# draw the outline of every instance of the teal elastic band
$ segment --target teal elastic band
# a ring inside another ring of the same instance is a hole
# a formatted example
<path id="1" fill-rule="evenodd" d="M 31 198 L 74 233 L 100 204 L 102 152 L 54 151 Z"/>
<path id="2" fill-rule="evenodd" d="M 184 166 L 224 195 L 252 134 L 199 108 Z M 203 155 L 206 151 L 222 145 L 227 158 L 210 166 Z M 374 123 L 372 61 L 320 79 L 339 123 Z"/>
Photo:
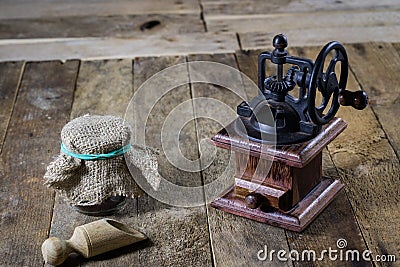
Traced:
<path id="1" fill-rule="evenodd" d="M 119 156 L 129 151 L 131 147 L 131 143 L 119 149 L 113 151 L 106 154 L 77 154 L 72 152 L 67 149 L 63 143 L 61 145 L 61 151 L 67 155 L 71 156 L 72 157 L 84 160 L 104 160 L 118 156 Z"/>

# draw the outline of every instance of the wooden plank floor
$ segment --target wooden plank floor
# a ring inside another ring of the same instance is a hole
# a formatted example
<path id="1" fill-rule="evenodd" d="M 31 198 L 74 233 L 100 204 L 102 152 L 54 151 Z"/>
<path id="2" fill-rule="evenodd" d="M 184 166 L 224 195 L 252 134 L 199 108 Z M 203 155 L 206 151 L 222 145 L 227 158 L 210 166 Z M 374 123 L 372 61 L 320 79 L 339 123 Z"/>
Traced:
<path id="1" fill-rule="evenodd" d="M 303 233 L 295 233 L 228 214 L 205 205 L 193 208 L 181 208 L 169 206 L 147 195 L 136 200 L 131 200 L 121 212 L 111 217 L 141 230 L 149 236 L 149 240 L 137 246 L 131 246 L 90 259 L 84 259 L 78 256 L 70 257 L 63 266 L 322 266 L 400 266 L 400 193 L 399 130 L 398 124 L 400 89 L 398 80 L 400 52 L 400 43 L 364 43 L 347 46 L 351 70 L 347 87 L 352 90 L 363 89 L 369 94 L 371 105 L 361 113 L 342 106 L 338 114 L 350 125 L 323 153 L 323 174 L 340 179 L 347 187 Z M 144 81 L 159 71 L 173 65 L 199 60 L 211 61 L 225 64 L 240 70 L 256 82 L 258 50 L 238 51 L 231 53 L 201 54 L 86 61 L 6 62 L 0 63 L 0 187 L 1 191 L 0 224 L 1 243 L 0 248 L 0 266 L 44 266 L 40 251 L 41 243 L 50 235 L 68 239 L 76 226 L 98 219 L 74 212 L 58 194 L 43 186 L 43 175 L 47 165 L 59 151 L 60 130 L 67 121 L 85 113 L 123 115 L 130 99 Z M 185 101 L 202 97 L 217 99 L 234 108 L 241 101 L 222 87 L 198 83 L 188 84 L 178 87 L 161 99 L 152 112 L 146 133 L 147 145 L 161 149 L 160 130 L 167 116 L 176 106 Z M 396 255 L 397 262 L 361 262 L 309 261 L 305 262 L 293 261 L 281 262 L 276 258 L 271 262 L 262 262 L 257 259 L 257 253 L 266 246 L 271 250 L 314 250 L 318 253 L 330 247 L 335 249 L 338 238 L 347 239 L 347 249 L 362 251 L 368 249 L 375 255 Z M 203 184 L 214 180 L 225 169 L 229 154 L 219 150 L 217 154 L 219 158 L 201 172 L 188 173 L 172 166 L 164 156 L 160 155 L 160 170 L 163 175 L 177 183 Z M 200 156 L 199 141 L 210 138 L 221 126 L 213 121 L 197 118 L 187 124 L 180 136 L 180 148 L 189 159 L 196 159 Z M 294 47 L 289 51 L 293 54 L 314 58 L 321 47 Z M 194 103 L 189 116 L 194 118 L 208 108 L 217 115 L 219 111 Z M 189 82 L 193 74 L 189 66 L 185 72 L 176 74 Z M 249 97 L 254 93 L 244 85 L 244 90 Z M 208 162 L 210 155 L 205 155 L 203 163 Z"/>
<path id="2" fill-rule="evenodd" d="M 114 1 L 98 0 L 79 1 L 75 0 L 36 0 L 32 1 L 20 0 L 0 0 L 0 61 L 34 61 L 84 59 L 111 59 L 141 57 L 146 56 L 219 53 L 232 53 L 237 49 L 264 49 L 270 46 L 271 38 L 277 33 L 287 33 L 291 46 L 321 45 L 333 39 L 348 43 L 373 42 L 400 42 L 400 4 L 398 0 L 359 0 L 347 1 L 323 0 L 319 1 L 311 0 L 181 0 L 118 0 Z"/>

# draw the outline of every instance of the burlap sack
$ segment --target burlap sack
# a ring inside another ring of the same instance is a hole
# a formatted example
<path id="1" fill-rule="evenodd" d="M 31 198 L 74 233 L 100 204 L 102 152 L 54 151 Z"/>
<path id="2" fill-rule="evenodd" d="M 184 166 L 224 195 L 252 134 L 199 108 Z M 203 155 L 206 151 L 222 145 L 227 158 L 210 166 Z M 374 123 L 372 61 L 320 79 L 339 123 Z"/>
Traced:
<path id="1" fill-rule="evenodd" d="M 66 124 L 62 130 L 61 135 L 62 142 L 67 152 L 61 150 L 60 155 L 47 167 L 47 171 L 44 177 L 46 185 L 55 189 L 65 197 L 70 204 L 82 206 L 94 205 L 99 204 L 111 196 L 118 196 L 135 197 L 143 193 L 132 178 L 128 169 L 124 154 L 110 158 L 90 160 L 83 160 L 70 155 L 77 154 L 88 154 L 93 155 L 106 154 L 119 149 L 129 144 L 130 140 L 130 128 L 121 118 L 113 116 L 100 116 L 86 115 L 75 119 Z"/>

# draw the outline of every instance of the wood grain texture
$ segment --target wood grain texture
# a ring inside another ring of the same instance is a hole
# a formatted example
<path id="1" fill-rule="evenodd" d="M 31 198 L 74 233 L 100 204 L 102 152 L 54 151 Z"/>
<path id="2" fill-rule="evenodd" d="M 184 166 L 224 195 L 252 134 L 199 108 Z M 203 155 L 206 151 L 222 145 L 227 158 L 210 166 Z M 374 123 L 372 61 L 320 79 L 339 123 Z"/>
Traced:
<path id="1" fill-rule="evenodd" d="M 137 38 L 152 35 L 168 34 L 173 35 L 188 33 L 204 32 L 204 27 L 200 18 L 192 15 L 174 15 L 153 14 L 149 15 L 117 15 L 109 16 L 67 17 L 60 17 L 41 19 L 14 19 L 0 20 L 0 39 L 41 38 L 83 37 L 122 37 L 124 38 L 133 37 Z M 157 21 L 160 23 L 152 27 L 143 25 L 151 21 Z"/>
<path id="2" fill-rule="evenodd" d="M 157 200 L 148 195 L 138 199 L 138 214 L 139 226 L 144 229 L 150 240 L 151 246 L 147 247 L 139 252 L 140 264 L 147 266 L 211 266 L 210 242 L 207 221 L 207 214 L 204 206 L 190 208 L 172 207 Z M 198 186 L 202 184 L 200 172 L 191 173 L 184 171 L 170 163 L 163 152 L 160 139 L 164 121 L 174 108 L 182 103 L 191 99 L 189 84 L 185 84 L 175 88 L 159 99 L 150 114 L 150 118 L 146 122 L 146 145 L 162 150 L 158 158 L 159 170 L 164 178 L 176 184 L 180 184 L 184 186 Z M 162 57 L 140 58 L 135 59 L 134 70 L 134 86 L 136 94 L 140 85 L 153 75 L 166 68 L 178 64 L 185 64 L 185 57 L 174 56 L 172 57 Z M 179 132 L 180 138 L 179 146 L 184 156 L 190 159 L 196 159 L 198 155 L 197 141 L 193 121 L 188 121 L 188 127 L 178 128 L 173 131 L 175 135 Z M 186 66 L 182 72 L 163 76 L 167 83 L 174 79 L 181 81 L 189 81 L 189 79 Z M 152 91 L 148 91 L 142 99 L 144 106 L 148 105 L 152 95 L 158 90 L 158 85 Z M 193 118 L 193 109 L 191 106 L 187 114 L 189 118 Z M 179 190 L 172 194 L 180 194 Z"/>
<path id="3" fill-rule="evenodd" d="M 228 32 L 240 32 L 238 33 L 259 31 L 272 32 L 284 32 L 290 30 L 299 30 L 319 28 L 334 28 L 361 27 L 384 26 L 392 26 L 397 25 L 400 18 L 399 11 L 361 11 L 357 12 L 351 11 L 337 13 L 333 12 L 299 13 L 294 16 L 291 14 L 280 14 L 253 16 L 236 16 L 211 19 L 206 20 L 208 31 L 221 33 Z"/>
<path id="4" fill-rule="evenodd" d="M 341 192 L 331 205 L 327 207 L 315 221 L 302 233 L 286 232 L 290 249 L 296 249 L 300 251 L 307 249 L 313 249 L 316 251 L 321 251 L 330 247 L 334 248 L 337 240 L 343 236 L 349 243 L 349 247 L 353 247 L 362 251 L 366 248 L 361 232 L 357 224 L 356 216 L 352 213 L 350 203 L 345 192 Z M 244 51 L 237 52 L 237 56 L 240 70 L 242 71 L 255 81 L 257 81 L 257 61 L 258 55 L 261 50 L 244 52 Z M 323 150 L 323 174 L 329 177 L 339 179 L 335 167 L 330 160 L 329 155 L 326 150 Z M 289 48 L 289 53 L 294 56 L 305 57 L 313 59 L 316 57 L 318 48 L 312 50 L 300 48 Z M 294 266 L 335 266 L 335 263 L 327 260 L 320 263 L 316 262 L 309 262 L 305 263 L 295 262 Z M 343 229 L 352 229 L 348 231 L 343 231 Z M 353 266 L 349 262 L 348 266 Z M 272 49 L 267 47 L 265 50 Z"/>
<path id="5" fill-rule="evenodd" d="M 74 103 L 71 115 L 71 119 L 87 114 L 100 115 L 113 115 L 123 117 L 129 102 L 133 94 L 132 81 L 132 60 L 124 59 L 122 60 L 85 61 L 81 63 L 74 99 Z"/>
<path id="6" fill-rule="evenodd" d="M 259 266 L 260 262 L 257 258 L 257 252 L 266 246 L 271 247 L 278 246 L 287 249 L 286 237 L 283 230 L 220 211 L 209 206 L 207 207 L 215 266 Z M 205 183 L 209 183 L 219 178 L 227 169 L 231 168 L 231 185 L 234 181 L 233 178 L 234 172 L 233 168 L 229 164 L 229 154 L 227 150 L 218 149 L 215 155 L 212 153 L 205 154 L 202 162 L 204 170 L 202 172 L 203 178 Z M 193 99 L 201 97 L 207 97 L 222 101 L 235 111 L 237 105 L 243 100 L 225 88 L 208 84 L 193 83 L 192 90 Z M 207 139 L 210 140 L 213 135 L 221 129 L 222 125 L 209 119 L 196 119 L 196 127 L 199 140 Z M 230 54 L 225 55 L 219 54 L 214 55 L 197 55 L 189 56 L 189 61 L 202 60 L 211 61 L 220 63 L 237 68 L 234 55 Z M 204 108 L 210 109 L 210 113 L 214 113 L 213 118 L 224 122 L 223 117 L 229 120 L 228 112 L 219 110 L 217 106 L 199 103 L 194 105 L 196 117 L 203 113 Z M 269 266 L 289 266 L 290 262 L 282 263 L 275 261 Z M 214 151 L 204 141 L 202 151 Z M 211 195 L 206 192 L 207 201 L 211 201 Z M 205 168 L 210 161 L 212 162 L 209 167 Z M 229 187 L 229 179 L 228 182 L 225 187 Z M 208 71 L 212 72 L 214 70 L 210 69 Z M 206 158 L 214 156 L 213 158 Z"/>
<path id="7" fill-rule="evenodd" d="M 394 48 L 395 48 L 399 55 L 400 53 L 400 44 L 398 43 L 394 43 L 392 44 Z"/>
<path id="8" fill-rule="evenodd" d="M 79 63 L 75 61 L 71 61 L 64 64 L 58 62 L 30 63 L 26 65 L 21 85 L 9 125 L 8 132 L 0 159 L 6 164 L 0 175 L 0 183 L 2 203 L 1 216 L 1 232 L 2 240 L 0 250 L 0 265 L 7 266 L 41 266 L 43 261 L 40 251 L 41 243 L 47 238 L 51 220 L 54 198 L 54 193 L 43 185 L 43 176 L 45 172 L 46 165 L 59 150 L 59 132 L 68 119 L 73 96 L 74 87 Z"/>
<path id="9" fill-rule="evenodd" d="M 337 249 L 336 243 L 339 238 L 343 238 L 347 241 L 347 245 L 346 249 L 352 250 L 356 249 L 361 252 L 367 249 L 360 230 L 358 226 L 357 221 L 352 211 L 352 208 L 346 194 L 343 189 L 335 199 L 317 218 L 312 224 L 301 233 L 295 233 L 287 230 L 287 235 L 290 248 L 299 251 L 310 249 L 320 252 L 324 249 L 330 248 Z M 327 150 L 323 150 L 323 175 L 329 177 L 336 179 L 340 178 Z M 324 260 L 315 262 L 296 262 L 294 266 L 337 266 L 337 262 L 330 261 L 326 256 Z M 341 266 L 353 266 L 359 264 L 362 266 L 373 266 L 372 263 L 364 261 L 360 256 L 360 262 L 355 261 L 341 262 Z"/>
<path id="10" fill-rule="evenodd" d="M 329 151 L 342 179 L 347 186 L 346 190 L 362 231 L 368 247 L 374 255 L 381 254 L 397 254 L 400 249 L 398 225 L 400 224 L 399 205 L 400 187 L 399 182 L 400 172 L 400 163 L 383 130 L 373 111 L 375 106 L 393 103 L 398 89 L 388 76 L 374 76 L 376 72 L 384 75 L 391 73 L 391 67 L 395 68 L 394 61 L 390 63 L 389 56 L 385 56 L 382 43 L 364 49 L 365 55 L 361 57 L 349 46 L 349 55 L 352 69 L 365 90 L 371 92 L 372 105 L 361 112 L 356 112 L 349 108 L 340 108 L 338 115 L 348 122 L 349 128 L 328 147 Z M 359 68 L 364 63 L 359 59 L 369 60 L 367 50 L 379 51 L 382 46 L 382 54 L 381 61 L 370 62 L 370 71 L 365 72 Z M 347 87 L 356 90 L 359 86 L 353 75 L 350 75 Z M 372 85 L 380 91 L 370 91 Z M 375 77 L 374 84 L 368 82 Z M 392 53 L 395 61 L 397 55 Z"/>
<path id="11" fill-rule="evenodd" d="M 14 63 L 10 62 L 8 63 L 0 63 L 0 106 L 2 107 L 0 110 L 0 152 L 1 154 L 3 144 L 11 114 L 13 109 L 14 103 L 19 89 L 20 81 L 24 66 L 24 62 L 18 62 Z"/>
<path id="12" fill-rule="evenodd" d="M 238 49 L 237 39 L 234 34 L 193 33 L 192 33 L 190 34 L 178 35 L 174 34 L 170 35 L 151 35 L 138 38 L 86 38 L 82 39 L 76 38 L 58 39 L 10 40 L 0 41 L 0 61 L 10 61 L 23 60 L 34 61 L 57 60 L 80 59 L 88 60 L 99 59 L 109 59 L 132 58 L 142 56 L 185 55 L 195 53 L 231 53 Z"/>
<path id="13" fill-rule="evenodd" d="M 151 1 L 128 1 L 124 0 L 111 2 L 102 0 L 90 1 L 77 1 L 64 0 L 55 2 L 51 1 L 13 2 L 3 2 L 0 6 L 1 11 L 0 19 L 13 19 L 36 18 L 43 18 L 89 16 L 99 16 L 122 15 L 145 14 L 200 14 L 200 8 L 196 0 L 177 1 L 175 0 Z"/>
<path id="14" fill-rule="evenodd" d="M 289 39 L 289 44 L 292 47 L 315 46 L 322 46 L 331 41 L 336 40 L 345 43 L 385 42 L 400 42 L 400 27 L 397 25 L 381 26 L 361 26 L 357 27 L 349 25 L 347 26 L 345 31 L 339 27 L 333 27 L 321 28 L 315 27 L 308 29 L 286 29 L 284 32 Z M 270 29 L 269 31 L 247 32 L 239 33 L 240 42 L 242 50 L 257 49 L 269 49 L 271 46 L 273 37 L 279 32 L 276 30 Z"/>
<path id="15" fill-rule="evenodd" d="M 366 44 L 355 44 L 346 46 L 348 53 L 352 71 L 353 71 L 357 79 L 362 85 L 363 89 L 369 94 L 369 103 L 373 106 L 394 103 L 400 98 L 400 80 L 391 78 L 400 71 L 400 66 L 398 63 L 400 60 L 400 56 L 393 47 L 392 44 L 382 43 L 370 43 Z"/>
<path id="16" fill-rule="evenodd" d="M 400 134 L 398 130 L 397 123 L 400 112 L 400 81 L 394 78 L 400 70 L 399 61 L 400 63 L 400 57 L 393 45 L 384 43 L 373 43 L 371 44 L 355 44 L 347 48 L 351 57 L 351 68 L 362 87 L 369 95 L 369 102 L 392 146 L 398 156 L 400 151 Z"/>
<path id="17" fill-rule="evenodd" d="M 400 177 L 399 170 L 400 165 L 397 157 L 389 143 L 374 114 L 371 109 L 355 113 L 353 110 L 343 109 L 337 114 L 350 123 L 348 129 L 329 146 L 330 153 L 342 179 L 346 185 L 346 190 L 348 194 L 363 234 L 369 248 L 374 255 L 381 254 L 396 254 L 399 250 L 398 236 L 399 214 L 399 196 L 400 190 L 398 179 Z"/>
<path id="18" fill-rule="evenodd" d="M 205 18 L 222 17 L 228 16 L 243 15 L 251 16 L 252 15 L 258 15 L 288 13 L 293 16 L 293 13 L 303 13 L 320 12 L 333 11 L 338 12 L 351 11 L 356 12 L 360 10 L 369 10 L 373 11 L 382 10 L 395 10 L 400 8 L 400 6 L 398 2 L 394 0 L 376 1 L 367 1 L 359 0 L 347 2 L 327 0 L 319 1 L 307 0 L 299 1 L 287 0 L 281 1 L 277 0 L 267 1 L 260 0 L 246 1 L 207 1 L 202 1 Z"/>
<path id="19" fill-rule="evenodd" d="M 196 125 L 197 137 L 200 142 L 200 149 L 203 153 L 201 158 L 202 170 L 214 161 L 213 165 L 214 171 L 203 171 L 203 178 L 205 183 L 208 183 L 219 176 L 229 164 L 222 161 L 223 166 L 217 166 L 216 164 L 227 157 L 229 158 L 229 154 L 222 150 L 214 148 L 210 141 L 214 134 L 233 120 L 236 116 L 236 105 L 240 104 L 243 100 L 247 98 L 246 94 L 241 83 L 237 86 L 238 90 L 224 86 L 210 84 L 212 80 L 217 81 L 221 81 L 230 80 L 242 83 L 240 75 L 232 72 L 230 68 L 236 68 L 236 62 L 233 54 L 216 54 L 212 55 L 192 55 L 188 56 L 188 62 L 203 61 L 224 64 L 227 68 L 224 73 L 217 72 L 211 67 L 214 65 L 205 65 L 202 69 L 189 64 L 189 73 L 191 81 L 198 80 L 198 76 L 204 76 L 205 80 L 210 80 L 210 83 L 192 83 L 191 93 L 194 101 L 194 114 L 196 118 Z M 233 185 L 234 180 L 232 175 L 231 181 Z M 213 172 L 212 178 L 208 178 L 211 174 Z M 207 193 L 205 197 L 209 198 Z"/>
<path id="20" fill-rule="evenodd" d="M 113 115 L 123 117 L 127 106 L 133 93 L 132 84 L 132 60 L 123 60 L 95 61 L 82 62 L 79 71 L 74 99 L 71 112 L 70 119 L 86 114 L 99 115 Z M 57 193 L 54 208 L 54 212 L 50 232 L 50 236 L 54 236 L 64 239 L 68 239 L 72 234 L 75 227 L 97 220 L 99 218 L 84 215 L 73 210 L 61 196 Z M 138 249 L 143 245 L 134 245 L 88 259 L 80 257 L 69 257 L 62 266 L 114 266 L 139 265 Z M 123 210 L 116 214 L 109 217 L 125 223 L 133 228 L 137 228 L 137 203 L 135 199 L 130 199 Z"/>
<path id="21" fill-rule="evenodd" d="M 400 106 L 399 104 L 400 98 L 398 87 L 394 94 L 395 98 L 390 104 L 380 105 L 374 105 L 373 109 L 375 113 L 378 117 L 378 119 L 386 133 L 390 142 L 396 153 L 398 158 L 400 158 L 400 133 L 397 128 L 397 120 L 400 116 Z M 395 60 L 398 57 L 392 57 L 392 53 L 390 49 L 383 54 L 383 55 Z M 400 43 L 394 43 L 393 46 L 397 51 L 400 56 Z"/>

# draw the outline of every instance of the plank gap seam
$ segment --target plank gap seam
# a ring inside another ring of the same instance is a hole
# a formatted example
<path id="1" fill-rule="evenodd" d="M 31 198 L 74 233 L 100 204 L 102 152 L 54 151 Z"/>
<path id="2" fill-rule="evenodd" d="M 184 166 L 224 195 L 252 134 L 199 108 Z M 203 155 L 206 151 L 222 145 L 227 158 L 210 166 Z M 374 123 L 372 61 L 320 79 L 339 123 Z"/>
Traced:
<path id="1" fill-rule="evenodd" d="M 16 87 L 16 91 L 14 95 L 14 97 L 12 101 L 12 106 L 11 111 L 6 123 L 6 127 L 5 132 L 0 148 L 0 156 L 2 153 L 3 147 L 8 134 L 9 125 L 13 114 L 14 112 L 14 108 L 17 98 L 19 94 L 20 88 L 22 83 L 23 77 L 25 73 L 26 67 L 26 62 L 24 61 L 21 67 L 20 73 Z"/>

